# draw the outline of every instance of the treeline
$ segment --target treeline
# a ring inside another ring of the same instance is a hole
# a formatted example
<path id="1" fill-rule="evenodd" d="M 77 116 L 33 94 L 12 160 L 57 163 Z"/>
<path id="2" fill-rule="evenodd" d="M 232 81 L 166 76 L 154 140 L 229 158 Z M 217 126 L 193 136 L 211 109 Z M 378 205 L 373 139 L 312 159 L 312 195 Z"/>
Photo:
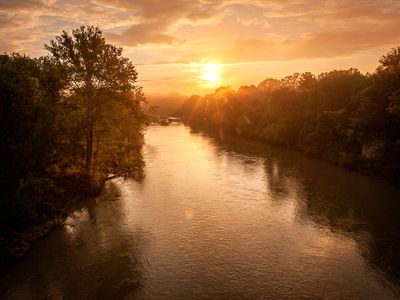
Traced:
<path id="1" fill-rule="evenodd" d="M 152 94 L 147 94 L 147 99 L 146 108 L 152 111 L 155 115 L 163 118 L 167 117 L 176 111 L 180 107 L 181 107 L 185 100 L 186 100 L 186 96 L 176 93 L 162 94 L 158 94 L 154 93 Z"/>
<path id="2" fill-rule="evenodd" d="M 296 73 L 280 80 L 274 79 L 266 79 L 256 86 L 243 86 L 236 91 L 226 87 L 221 87 L 212 94 L 204 96 L 190 96 L 176 113 L 191 124 L 203 126 L 218 131 L 221 137 L 227 133 L 253 138 L 299 150 L 311 156 L 322 159 L 347 168 L 382 177 L 396 183 L 400 183 L 400 47 L 393 49 L 381 58 L 379 66 L 373 74 L 362 74 L 357 69 L 339 70 L 323 73 L 317 76 L 311 73 Z"/>
<path id="3" fill-rule="evenodd" d="M 33 58 L 18 54 L 8 54 L 0 55 L 0 118 L 1 125 L 0 170 L 0 245 L 2 241 L 1 233 L 11 228 L 18 228 L 33 224 L 39 224 L 47 221 L 60 212 L 72 194 L 95 194 L 100 190 L 108 176 L 131 175 L 140 173 L 143 162 L 140 153 L 142 138 L 142 126 L 146 117 L 141 108 L 144 96 L 140 87 L 136 85 L 137 73 L 132 62 L 122 56 L 122 49 L 106 43 L 101 31 L 96 27 L 82 27 L 69 34 L 65 32 L 45 46 L 49 53 L 47 57 Z"/>

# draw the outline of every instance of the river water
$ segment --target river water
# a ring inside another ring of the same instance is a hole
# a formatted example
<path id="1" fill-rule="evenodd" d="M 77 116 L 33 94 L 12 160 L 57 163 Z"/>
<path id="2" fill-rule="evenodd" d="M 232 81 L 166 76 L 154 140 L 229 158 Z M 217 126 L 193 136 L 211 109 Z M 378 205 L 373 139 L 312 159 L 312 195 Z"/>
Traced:
<path id="1" fill-rule="evenodd" d="M 347 171 L 288 150 L 260 145 L 246 140 L 219 140 L 191 130 L 183 125 L 172 125 L 167 127 L 155 126 L 147 128 L 143 152 L 146 165 L 143 180 L 117 179 L 107 183 L 105 194 L 88 202 L 68 218 L 64 227 L 54 231 L 33 245 L 33 249 L 20 261 L 0 274 L 0 298 L 11 299 L 291 299 L 313 298 L 338 299 L 395 299 L 399 297 L 400 261 L 400 190 L 383 182 Z"/>

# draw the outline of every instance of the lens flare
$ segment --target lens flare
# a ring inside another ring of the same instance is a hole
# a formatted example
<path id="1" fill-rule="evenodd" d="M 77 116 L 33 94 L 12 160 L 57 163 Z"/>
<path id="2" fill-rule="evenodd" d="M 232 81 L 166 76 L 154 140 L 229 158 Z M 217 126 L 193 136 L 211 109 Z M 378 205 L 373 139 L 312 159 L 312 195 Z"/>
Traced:
<path id="1" fill-rule="evenodd" d="M 194 213 L 193 214 L 193 210 L 186 210 L 185 213 L 186 220 L 191 221 L 193 217 Z"/>

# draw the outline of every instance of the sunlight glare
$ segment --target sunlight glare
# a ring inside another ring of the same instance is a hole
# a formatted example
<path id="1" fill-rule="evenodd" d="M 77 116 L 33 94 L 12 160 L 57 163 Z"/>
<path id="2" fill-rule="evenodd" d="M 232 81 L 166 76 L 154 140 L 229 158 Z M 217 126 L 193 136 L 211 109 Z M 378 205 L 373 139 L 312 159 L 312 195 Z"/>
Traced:
<path id="1" fill-rule="evenodd" d="M 219 73 L 218 66 L 214 64 L 207 64 L 203 65 L 203 75 L 200 77 L 205 81 L 211 83 L 216 83 L 221 80 L 220 79 Z"/>

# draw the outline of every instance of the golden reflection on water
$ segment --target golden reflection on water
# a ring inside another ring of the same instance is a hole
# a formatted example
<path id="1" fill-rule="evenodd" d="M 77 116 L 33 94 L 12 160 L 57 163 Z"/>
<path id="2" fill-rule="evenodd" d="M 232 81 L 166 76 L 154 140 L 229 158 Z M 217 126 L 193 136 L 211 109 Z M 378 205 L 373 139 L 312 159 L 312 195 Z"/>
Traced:
<path id="1" fill-rule="evenodd" d="M 64 227 L 68 234 L 74 235 L 79 228 L 79 223 L 84 222 L 89 220 L 89 214 L 87 208 L 81 208 L 83 209 L 74 212 L 69 216 L 66 219 L 64 223 Z"/>
<path id="2" fill-rule="evenodd" d="M 262 156 L 237 152 L 199 133 L 189 134 L 189 129 L 182 126 L 150 128 L 146 136 L 145 156 L 146 166 L 144 183 L 126 182 L 123 188 L 126 223 L 133 227 L 139 225 L 149 229 L 148 251 L 146 255 L 148 274 L 144 288 L 150 295 L 167 295 L 174 297 L 183 285 L 196 286 L 203 293 L 213 297 L 221 285 L 237 292 L 236 296 L 253 295 L 256 299 L 260 293 L 270 291 L 278 295 L 307 296 L 328 294 L 334 297 L 353 295 L 362 295 L 366 292 L 381 298 L 391 298 L 391 292 L 381 288 L 379 282 L 375 280 L 359 250 L 360 244 L 350 235 L 332 229 L 309 214 L 309 192 L 296 168 L 290 164 L 291 157 L 282 163 L 272 152 Z M 204 286 L 198 276 L 206 276 L 209 287 Z M 249 288 L 255 284 L 260 291 Z M 321 282 L 310 288 L 311 282 Z M 387 285 L 391 285 L 386 279 L 381 278 Z M 345 289 L 345 294 L 341 293 L 339 289 Z M 165 283 L 165 277 L 171 278 Z M 129 193 L 125 192 L 129 185 Z"/>
<path id="3" fill-rule="evenodd" d="M 53 234 L 17 268 L 10 271 L 4 282 L 14 288 L 5 292 L 13 300 L 29 294 L 38 299 L 43 291 L 65 298 L 114 299 L 262 299 L 268 298 L 395 299 L 398 295 L 396 252 L 400 245 L 395 235 L 400 225 L 396 213 L 400 205 L 392 199 L 400 199 L 400 191 L 372 179 L 347 172 L 289 151 L 261 146 L 244 141 L 231 141 L 226 134 L 223 142 L 200 133 L 191 133 L 189 128 L 179 125 L 164 127 L 150 127 L 146 134 L 146 144 L 143 152 L 146 164 L 144 180 L 140 181 L 119 178 L 107 183 L 106 193 L 68 218 L 62 231 Z M 382 204 L 389 209 L 381 211 Z"/>

